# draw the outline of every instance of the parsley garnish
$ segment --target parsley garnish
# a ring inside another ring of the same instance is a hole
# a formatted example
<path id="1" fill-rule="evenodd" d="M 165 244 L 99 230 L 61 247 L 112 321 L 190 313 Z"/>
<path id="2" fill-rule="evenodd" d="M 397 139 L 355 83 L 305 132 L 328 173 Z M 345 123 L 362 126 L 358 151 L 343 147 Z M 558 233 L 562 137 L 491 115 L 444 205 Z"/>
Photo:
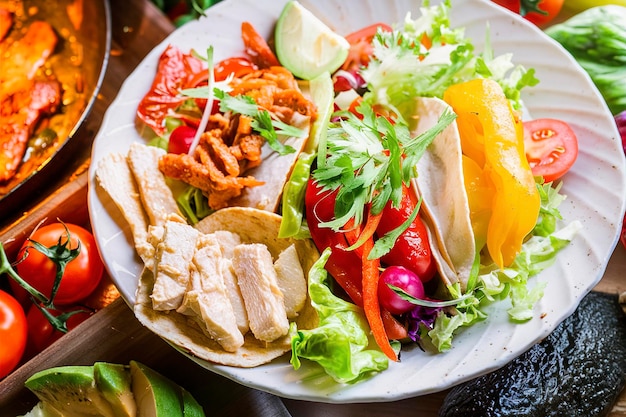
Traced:
<path id="1" fill-rule="evenodd" d="M 259 107 L 253 98 L 245 95 L 233 96 L 221 90 L 217 89 L 213 92 L 220 101 L 220 111 L 225 112 L 230 111 L 234 113 L 241 114 L 252 118 L 251 126 L 256 131 L 264 138 L 266 139 L 270 147 L 281 155 L 284 155 L 295 152 L 294 148 L 279 141 L 278 135 L 297 137 L 304 135 L 303 130 L 287 124 L 273 117 L 268 110 L 259 108 Z"/>
<path id="2" fill-rule="evenodd" d="M 370 105 L 365 102 L 356 110 L 364 117 L 360 119 L 352 113 L 341 113 L 341 120 L 331 125 L 327 133 L 326 149 L 319 150 L 326 155 L 326 163 L 318 167 L 312 175 L 325 190 L 338 190 L 335 206 L 335 219 L 319 225 L 339 230 L 352 218 L 356 225 L 362 224 L 365 206 L 371 204 L 370 210 L 374 214 L 379 214 L 390 200 L 394 207 L 399 207 L 402 195 L 402 186 L 417 176 L 416 164 L 432 141 L 457 117 L 450 109 L 445 111 L 434 126 L 417 137 L 412 137 L 407 124 L 400 119 L 391 122 L 385 117 L 376 114 Z"/>

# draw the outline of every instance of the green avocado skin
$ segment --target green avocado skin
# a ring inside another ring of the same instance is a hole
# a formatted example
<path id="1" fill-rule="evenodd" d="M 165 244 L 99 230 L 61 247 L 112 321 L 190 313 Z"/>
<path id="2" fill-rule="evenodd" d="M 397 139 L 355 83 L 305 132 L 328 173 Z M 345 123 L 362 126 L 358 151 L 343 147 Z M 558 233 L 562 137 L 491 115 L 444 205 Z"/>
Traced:
<path id="1" fill-rule="evenodd" d="M 576 311 L 555 329 L 549 336 L 503 368 L 452 388 L 446 396 L 438 417 L 590 417 L 607 416 L 626 383 L 626 318 L 619 304 L 617 295 L 592 292 L 584 297 Z"/>

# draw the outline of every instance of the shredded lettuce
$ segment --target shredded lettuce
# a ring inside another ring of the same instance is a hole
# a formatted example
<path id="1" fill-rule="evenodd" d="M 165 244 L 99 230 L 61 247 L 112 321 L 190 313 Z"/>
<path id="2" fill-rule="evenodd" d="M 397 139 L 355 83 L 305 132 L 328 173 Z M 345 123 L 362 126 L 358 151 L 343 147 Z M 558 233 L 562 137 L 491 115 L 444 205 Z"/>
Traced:
<path id="1" fill-rule="evenodd" d="M 522 109 L 521 90 L 525 87 L 537 84 L 533 69 L 527 70 L 521 66 L 516 66 L 511 62 L 512 54 L 505 54 L 494 58 L 490 44 L 488 32 L 485 50 L 481 55 L 476 53 L 470 39 L 466 38 L 462 28 L 451 29 L 449 15 L 451 3 L 447 0 L 436 6 L 422 8 L 420 17 L 413 19 L 408 13 L 402 26 L 390 32 L 379 31 L 373 39 L 373 57 L 367 67 L 361 70 L 362 77 L 367 81 L 369 91 L 364 96 L 366 100 L 388 106 L 408 120 L 414 112 L 415 101 L 413 97 L 442 97 L 445 90 L 451 85 L 481 77 L 494 79 L 501 84 L 506 95 L 516 109 Z"/>
<path id="2" fill-rule="evenodd" d="M 388 366 L 388 358 L 379 350 L 366 349 L 369 345 L 369 326 L 361 308 L 334 295 L 327 284 L 328 276 L 324 267 L 331 253 L 330 248 L 326 248 L 309 272 L 308 287 L 312 305 L 317 311 L 320 319 L 318 327 L 310 330 L 298 330 L 292 339 L 292 352 L 291 363 L 296 370 L 301 367 L 300 357 L 316 362 L 323 367 L 327 374 L 340 383 L 353 383 L 363 379 L 372 373 L 385 370 Z"/>

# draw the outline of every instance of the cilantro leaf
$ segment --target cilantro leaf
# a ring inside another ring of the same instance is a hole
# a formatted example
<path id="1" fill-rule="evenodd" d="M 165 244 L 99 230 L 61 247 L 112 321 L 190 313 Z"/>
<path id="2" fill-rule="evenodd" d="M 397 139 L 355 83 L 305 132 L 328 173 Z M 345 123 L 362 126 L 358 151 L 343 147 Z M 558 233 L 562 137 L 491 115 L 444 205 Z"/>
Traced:
<path id="1" fill-rule="evenodd" d="M 362 119 L 351 113 L 342 113 L 339 121 L 331 124 L 327 134 L 326 149 L 321 149 L 320 153 L 326 155 L 326 163 L 319 167 L 313 172 L 313 176 L 320 186 L 327 190 L 337 190 L 334 219 L 327 222 L 321 222 L 320 226 L 339 230 L 352 218 L 357 226 L 362 223 L 366 205 L 371 205 L 370 209 L 373 214 L 379 214 L 390 200 L 394 207 L 399 207 L 402 196 L 402 186 L 409 183 L 411 179 L 416 177 L 416 163 L 437 135 L 455 119 L 456 115 L 451 111 L 444 112 L 436 124 L 430 129 L 416 137 L 412 137 L 407 124 L 401 118 L 392 122 L 385 117 L 376 114 L 368 102 L 363 102 L 356 110 L 362 115 Z"/>
<path id="2" fill-rule="evenodd" d="M 278 134 L 289 136 L 300 136 L 304 134 L 302 130 L 286 124 L 278 120 L 273 118 L 269 111 L 260 108 L 253 98 L 245 95 L 233 96 L 217 88 L 214 92 L 216 97 L 220 100 L 220 111 L 225 112 L 230 111 L 237 114 L 241 114 L 252 118 L 251 126 L 257 132 L 264 138 L 265 138 L 272 149 L 281 155 L 285 155 L 295 152 L 294 148 L 288 145 L 283 144 L 278 138 Z"/>

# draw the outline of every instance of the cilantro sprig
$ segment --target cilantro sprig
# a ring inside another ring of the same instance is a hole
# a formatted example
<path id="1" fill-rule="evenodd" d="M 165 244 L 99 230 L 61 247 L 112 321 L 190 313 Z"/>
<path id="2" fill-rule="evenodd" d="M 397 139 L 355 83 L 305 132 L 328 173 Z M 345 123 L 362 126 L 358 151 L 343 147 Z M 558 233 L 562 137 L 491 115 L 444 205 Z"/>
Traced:
<path id="1" fill-rule="evenodd" d="M 261 108 L 252 97 L 244 95 L 233 96 L 223 89 L 219 88 L 213 88 L 213 96 L 220 101 L 220 111 L 225 113 L 230 112 L 234 114 L 240 114 L 252 118 L 251 127 L 266 140 L 271 149 L 282 155 L 286 155 L 295 152 L 294 148 L 281 142 L 278 135 L 289 137 L 300 137 L 306 133 L 303 130 L 283 122 L 273 115 L 266 109 Z M 209 98 L 210 92 L 207 87 L 198 87 L 194 88 L 181 90 L 181 93 L 192 98 Z"/>
<path id="2" fill-rule="evenodd" d="M 367 102 L 363 102 L 356 110 L 362 115 L 362 119 L 349 112 L 340 114 L 340 120 L 332 124 L 327 133 L 326 149 L 320 149 L 326 156 L 326 162 L 322 164 L 313 172 L 313 176 L 320 186 L 327 190 L 337 191 L 335 206 L 335 219 L 319 224 L 339 231 L 351 218 L 357 226 L 362 223 L 366 205 L 370 205 L 371 214 L 379 214 L 390 200 L 394 207 L 399 207 L 402 195 L 402 186 L 417 176 L 416 165 L 432 141 L 457 117 L 451 110 L 445 111 L 434 126 L 416 137 L 412 137 L 407 124 L 401 118 L 392 122 L 387 118 L 377 114 Z"/>
<path id="3" fill-rule="evenodd" d="M 264 138 L 266 139 L 270 147 L 281 155 L 286 155 L 296 151 L 293 147 L 284 144 L 279 140 L 278 135 L 282 135 L 290 137 L 299 137 L 305 134 L 303 130 L 287 124 L 283 122 L 271 114 L 268 110 L 260 108 L 253 98 L 245 95 L 232 96 L 221 90 L 217 89 L 213 92 L 220 101 L 220 111 L 225 112 L 231 111 L 232 113 L 241 114 L 252 118 L 251 126 L 256 131 Z"/>

